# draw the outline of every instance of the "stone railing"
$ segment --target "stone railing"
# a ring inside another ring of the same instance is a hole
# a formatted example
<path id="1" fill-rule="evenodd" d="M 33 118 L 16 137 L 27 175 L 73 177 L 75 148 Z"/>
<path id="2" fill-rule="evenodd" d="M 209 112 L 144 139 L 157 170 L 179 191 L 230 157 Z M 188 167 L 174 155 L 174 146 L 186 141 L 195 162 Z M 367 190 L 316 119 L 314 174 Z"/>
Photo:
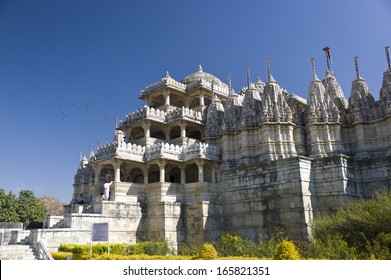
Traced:
<path id="1" fill-rule="evenodd" d="M 144 156 L 145 152 L 145 146 L 144 146 L 123 142 L 119 143 L 115 141 L 111 143 L 97 148 L 97 153 L 92 157 L 90 159 L 91 162 L 99 161 L 109 159 L 115 157 L 137 161 L 143 161 Z"/>
<path id="2" fill-rule="evenodd" d="M 220 148 L 216 145 L 211 145 L 203 143 L 197 143 L 187 146 L 182 146 L 165 143 L 165 144 L 160 143 L 155 145 L 148 147 L 145 158 L 147 162 L 148 161 L 161 158 L 174 160 L 179 161 L 186 161 L 198 158 L 202 158 L 219 161 L 221 160 L 221 152 Z"/>
<path id="3" fill-rule="evenodd" d="M 170 144 L 166 143 L 167 144 L 159 143 L 155 145 L 153 145 L 148 147 L 147 150 L 145 158 L 148 161 L 161 158 L 170 159 L 178 161 L 182 160 L 182 146 Z"/>
<path id="4" fill-rule="evenodd" d="M 117 157 L 124 159 L 141 162 L 150 161 L 161 158 L 174 160 L 177 161 L 185 161 L 198 158 L 203 158 L 217 161 L 221 160 L 221 150 L 217 145 L 213 145 L 197 142 L 187 146 L 176 145 L 167 143 L 158 143 L 147 147 L 139 145 L 123 142 L 119 143 L 115 141 L 111 143 L 97 148 L 97 153 L 89 159 L 91 163 Z"/>
<path id="5" fill-rule="evenodd" d="M 187 86 L 186 90 L 189 91 L 199 87 L 203 87 L 211 89 L 211 82 L 205 81 L 207 80 L 202 79 L 195 82 L 193 82 L 189 85 Z M 215 83 L 214 87 L 214 91 L 217 93 L 223 94 L 224 95 L 228 95 L 228 87 L 223 87 L 217 86 Z"/>
<path id="6" fill-rule="evenodd" d="M 131 124 L 144 119 L 154 120 L 154 121 L 166 123 L 181 119 L 187 120 L 201 124 L 205 123 L 204 122 L 202 113 L 198 111 L 184 107 L 178 108 L 170 112 L 163 110 L 152 108 L 145 106 L 145 107 L 134 112 L 128 113 L 124 121 L 121 121 L 118 127 L 122 127 L 126 125 Z"/>
<path id="7" fill-rule="evenodd" d="M 192 121 L 201 124 L 204 122 L 203 117 L 201 112 L 190 109 L 185 107 L 181 107 L 176 109 L 167 115 L 166 122 L 170 122 L 181 119 Z"/>
<path id="8" fill-rule="evenodd" d="M 219 161 L 221 160 L 221 152 L 220 148 L 216 145 L 212 145 L 205 143 L 195 143 L 195 144 L 187 146 L 183 148 L 183 160 L 186 160 L 185 161 L 197 158 L 202 158 Z"/>
<path id="9" fill-rule="evenodd" d="M 154 120 L 160 122 L 165 122 L 167 114 L 167 112 L 166 111 L 148 107 L 149 106 L 146 106 L 142 109 L 138 109 L 137 111 L 133 112 L 127 114 L 125 120 L 120 122 L 119 127 L 121 127 L 128 124 L 131 124 L 143 119 L 147 119 Z"/>
<path id="10" fill-rule="evenodd" d="M 37 256 L 39 260 L 54 260 L 47 248 L 43 240 L 39 240 L 36 247 L 37 255 L 39 256 Z"/>
<path id="11" fill-rule="evenodd" d="M 169 87 L 171 87 L 176 88 L 180 90 L 185 91 L 186 87 L 187 86 L 175 80 L 169 76 L 166 76 L 166 77 L 159 81 L 148 86 L 147 86 L 145 90 L 141 91 L 140 95 L 145 95 L 149 93 L 168 86 Z"/>

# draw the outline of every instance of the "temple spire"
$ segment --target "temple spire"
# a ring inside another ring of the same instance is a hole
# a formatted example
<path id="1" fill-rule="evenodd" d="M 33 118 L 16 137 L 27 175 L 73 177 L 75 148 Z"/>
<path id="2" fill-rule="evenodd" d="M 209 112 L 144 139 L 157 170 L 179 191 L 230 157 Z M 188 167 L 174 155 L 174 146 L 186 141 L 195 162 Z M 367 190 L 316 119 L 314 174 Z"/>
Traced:
<path id="1" fill-rule="evenodd" d="M 270 82 L 272 78 L 271 76 L 270 63 L 270 58 L 267 58 L 266 60 L 267 76 L 268 82 Z"/>
<path id="2" fill-rule="evenodd" d="M 356 56 L 354 57 L 355 67 L 356 75 L 356 79 L 360 79 L 359 68 L 358 60 L 358 56 Z"/>
<path id="3" fill-rule="evenodd" d="M 391 72 L 391 67 L 390 52 L 390 46 L 386 46 L 385 48 L 387 63 L 389 72 L 390 70 Z"/>
<path id="4" fill-rule="evenodd" d="M 250 87 L 250 67 L 251 66 L 247 65 L 246 75 L 247 81 L 247 86 L 249 90 Z"/>
<path id="5" fill-rule="evenodd" d="M 211 90 L 212 104 L 215 103 L 215 99 L 214 84 L 214 80 L 212 80 L 211 83 Z"/>
<path id="6" fill-rule="evenodd" d="M 230 72 L 227 77 L 228 85 L 228 96 L 231 96 L 232 84 L 232 75 Z"/>
<path id="7" fill-rule="evenodd" d="M 82 154 L 82 148 L 80 148 L 80 153 L 79 158 L 80 156 L 80 161 L 81 161 L 83 157 Z"/>
<path id="8" fill-rule="evenodd" d="M 203 69 L 200 63 L 198 67 L 198 72 L 203 72 Z"/>
<path id="9" fill-rule="evenodd" d="M 323 47 L 323 51 L 325 51 L 327 67 L 327 69 L 326 73 L 330 73 L 332 76 L 333 74 L 332 60 L 331 56 L 330 49 L 329 47 L 325 47 L 324 49 Z"/>
<path id="10" fill-rule="evenodd" d="M 313 77 L 314 80 L 318 79 L 316 74 L 315 67 L 315 59 L 313 58 L 311 58 L 311 65 Z"/>

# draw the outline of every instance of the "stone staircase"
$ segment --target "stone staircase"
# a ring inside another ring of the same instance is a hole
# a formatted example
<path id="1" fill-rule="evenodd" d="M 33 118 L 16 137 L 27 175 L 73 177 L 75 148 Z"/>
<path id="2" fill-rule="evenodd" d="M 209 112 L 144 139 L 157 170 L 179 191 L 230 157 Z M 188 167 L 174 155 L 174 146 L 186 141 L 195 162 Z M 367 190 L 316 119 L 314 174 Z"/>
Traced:
<path id="1" fill-rule="evenodd" d="M 0 246 L 0 260 L 36 260 L 38 259 L 34 251 L 30 245 L 24 245 L 18 244 L 16 245 L 4 245 Z"/>

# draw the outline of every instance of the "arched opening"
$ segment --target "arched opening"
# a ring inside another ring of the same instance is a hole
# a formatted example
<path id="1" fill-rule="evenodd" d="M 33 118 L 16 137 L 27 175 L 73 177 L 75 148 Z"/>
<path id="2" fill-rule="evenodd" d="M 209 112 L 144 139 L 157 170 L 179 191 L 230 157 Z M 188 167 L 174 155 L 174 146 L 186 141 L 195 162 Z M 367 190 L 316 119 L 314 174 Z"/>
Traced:
<path id="1" fill-rule="evenodd" d="M 202 141 L 202 136 L 201 129 L 196 127 L 191 126 L 187 126 L 186 129 L 186 135 L 190 138 L 196 139 L 200 141 Z"/>
<path id="2" fill-rule="evenodd" d="M 148 171 L 148 182 L 151 183 L 159 182 L 160 180 L 160 169 L 158 165 L 156 164 L 152 165 L 151 165 Z"/>
<path id="3" fill-rule="evenodd" d="M 160 127 L 155 125 L 152 125 L 150 129 L 150 135 L 151 137 L 163 140 L 167 139 L 165 137 L 165 135 L 164 131 L 162 131 Z"/>
<path id="4" fill-rule="evenodd" d="M 176 126 L 172 128 L 170 132 L 170 140 L 177 138 L 179 138 L 181 135 L 181 128 L 178 126 Z"/>
<path id="5" fill-rule="evenodd" d="M 194 163 L 187 166 L 186 167 L 186 172 L 185 170 L 186 178 L 186 183 L 191 183 L 198 182 L 198 166 Z"/>
<path id="6" fill-rule="evenodd" d="M 179 167 L 175 165 L 169 164 L 168 163 L 165 167 L 165 181 L 167 182 L 176 183 L 180 183 L 181 181 L 181 172 Z"/>
<path id="7" fill-rule="evenodd" d="M 131 178 L 130 182 L 134 183 L 143 184 L 144 182 L 144 175 L 141 169 L 139 168 L 134 168 L 129 172 L 130 180 Z"/>

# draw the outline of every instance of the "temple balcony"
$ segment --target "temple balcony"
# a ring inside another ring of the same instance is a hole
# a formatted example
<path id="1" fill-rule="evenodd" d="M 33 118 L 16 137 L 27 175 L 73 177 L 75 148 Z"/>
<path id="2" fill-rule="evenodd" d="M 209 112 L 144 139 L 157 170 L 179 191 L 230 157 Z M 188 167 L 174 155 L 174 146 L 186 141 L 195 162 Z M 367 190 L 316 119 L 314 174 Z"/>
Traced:
<path id="1" fill-rule="evenodd" d="M 112 143 L 98 147 L 96 155 L 92 156 L 89 161 L 91 163 L 110 159 L 116 157 L 129 160 L 143 162 L 143 158 L 145 153 L 145 146 L 138 145 L 130 143 L 121 142 L 121 143 L 114 141 Z"/>
<path id="2" fill-rule="evenodd" d="M 122 128 L 140 121 L 145 120 L 150 120 L 155 121 L 161 123 L 170 123 L 179 120 L 184 120 L 198 124 L 203 125 L 205 122 L 202 112 L 184 107 L 185 106 L 175 108 L 174 110 L 157 109 L 146 106 L 145 107 L 136 111 L 127 114 L 125 120 L 120 122 L 118 129 L 122 129 Z"/>

